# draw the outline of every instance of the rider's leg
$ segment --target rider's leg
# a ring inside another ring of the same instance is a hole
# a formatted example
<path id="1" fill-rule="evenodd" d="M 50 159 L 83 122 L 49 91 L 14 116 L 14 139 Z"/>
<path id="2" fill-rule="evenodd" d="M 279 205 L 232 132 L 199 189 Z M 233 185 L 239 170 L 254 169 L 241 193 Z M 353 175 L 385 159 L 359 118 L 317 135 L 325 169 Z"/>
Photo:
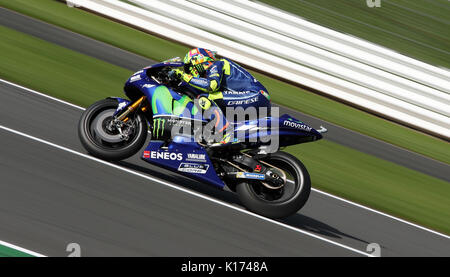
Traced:
<path id="1" fill-rule="evenodd" d="M 220 103 L 220 99 L 216 99 L 215 101 L 210 99 L 207 94 L 203 94 L 198 97 L 198 105 L 201 109 L 203 114 L 203 118 L 209 121 L 206 127 L 206 131 L 204 133 L 203 138 L 211 145 L 215 143 L 223 144 L 227 144 L 230 140 L 230 126 L 230 122 L 226 118 L 220 106 L 216 102 Z"/>
<path id="2" fill-rule="evenodd" d="M 251 90 L 249 91 L 224 91 L 221 98 L 214 101 L 220 107 L 222 111 L 227 117 L 229 116 L 228 120 L 234 123 L 241 121 L 255 120 L 262 116 L 269 116 L 271 104 L 270 103 L 270 97 L 265 90 L 260 89 L 256 91 Z M 243 134 L 237 135 L 234 129 L 235 124 L 229 124 L 232 125 L 222 130 L 223 136 L 220 143 L 214 145 L 221 147 L 220 145 L 225 146 L 241 142 L 237 139 Z"/>

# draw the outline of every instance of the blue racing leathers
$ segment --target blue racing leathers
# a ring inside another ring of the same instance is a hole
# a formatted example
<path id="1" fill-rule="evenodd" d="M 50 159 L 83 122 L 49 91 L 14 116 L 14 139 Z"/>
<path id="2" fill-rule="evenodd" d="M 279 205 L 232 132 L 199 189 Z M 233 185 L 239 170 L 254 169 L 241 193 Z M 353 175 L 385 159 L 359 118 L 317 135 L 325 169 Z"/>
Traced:
<path id="1" fill-rule="evenodd" d="M 196 89 L 198 94 L 207 93 L 210 100 L 222 99 L 226 107 L 242 106 L 245 108 L 246 106 L 263 107 L 270 107 L 270 97 L 265 87 L 245 69 L 230 60 L 224 58 L 215 62 L 207 69 L 205 77 L 192 77 L 188 83 L 191 86 Z"/>
<path id="2" fill-rule="evenodd" d="M 249 107 L 254 107 L 257 109 L 265 106 L 270 114 L 270 97 L 265 87 L 245 69 L 232 61 L 224 58 L 216 61 L 206 70 L 205 77 L 193 77 L 189 78 L 188 83 L 190 87 L 194 88 L 194 92 L 200 97 L 206 97 L 218 106 L 220 114 L 216 113 L 215 120 L 220 122 L 223 127 L 216 131 L 220 132 L 224 131 L 229 125 L 224 115 L 226 107 L 241 107 L 245 109 Z"/>

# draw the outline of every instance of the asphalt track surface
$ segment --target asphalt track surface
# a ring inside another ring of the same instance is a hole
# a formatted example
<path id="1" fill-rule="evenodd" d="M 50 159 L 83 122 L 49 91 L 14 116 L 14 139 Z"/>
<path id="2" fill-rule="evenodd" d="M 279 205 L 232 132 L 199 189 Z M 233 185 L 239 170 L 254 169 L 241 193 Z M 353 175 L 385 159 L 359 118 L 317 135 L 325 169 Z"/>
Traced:
<path id="1" fill-rule="evenodd" d="M 78 141 L 76 126 L 82 111 L 75 107 L 64 104 L 7 84 L 0 83 L 0 199 L 0 239 L 49 256 L 67 256 L 66 246 L 73 241 L 81 245 L 82 256 L 363 256 L 368 243 L 377 243 L 382 247 L 381 256 L 450 256 L 450 242 L 448 238 L 416 227 L 323 194 L 313 190 L 308 202 L 301 212 L 281 222 L 276 222 L 255 216 L 240 209 L 239 203 L 234 194 L 220 191 L 143 162 L 137 156 L 116 165 L 133 172 L 127 172 L 77 153 L 86 154 Z M 50 145 L 32 138 L 38 138 L 55 144 Z M 69 32 L 70 36 L 63 41 L 77 36 Z"/>

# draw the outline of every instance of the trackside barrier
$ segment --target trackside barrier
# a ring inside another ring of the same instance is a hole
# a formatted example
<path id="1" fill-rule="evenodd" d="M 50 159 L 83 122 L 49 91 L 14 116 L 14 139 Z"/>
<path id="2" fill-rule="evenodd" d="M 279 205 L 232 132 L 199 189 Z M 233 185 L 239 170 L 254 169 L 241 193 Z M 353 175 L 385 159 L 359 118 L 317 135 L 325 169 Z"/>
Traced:
<path id="1" fill-rule="evenodd" d="M 181 0 L 128 0 L 141 7 L 115 0 L 70 0 L 74 4 L 148 31 L 192 46 L 209 48 L 242 64 L 252 67 L 298 84 L 304 85 L 367 110 L 410 126 L 447 139 L 450 139 L 450 72 L 407 57 L 390 50 L 350 36 L 325 28 L 271 7 L 249 1 L 239 0 L 226 1 L 202 0 L 185 1 Z"/>

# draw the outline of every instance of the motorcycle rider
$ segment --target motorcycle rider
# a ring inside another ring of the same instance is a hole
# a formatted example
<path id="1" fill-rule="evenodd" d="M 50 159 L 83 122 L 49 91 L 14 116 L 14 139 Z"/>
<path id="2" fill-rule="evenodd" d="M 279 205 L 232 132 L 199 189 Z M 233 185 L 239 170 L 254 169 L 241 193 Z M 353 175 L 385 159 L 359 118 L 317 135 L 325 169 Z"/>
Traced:
<path id="1" fill-rule="evenodd" d="M 189 51 L 184 58 L 184 70 L 179 69 L 175 69 L 174 72 L 178 78 L 190 86 L 197 95 L 200 107 L 205 110 L 213 108 L 219 107 L 218 112 L 214 111 L 216 124 L 224 127 L 215 132 L 224 134 L 223 139 L 218 143 L 224 146 L 232 143 L 230 134 L 225 133 L 230 124 L 225 117 L 224 112 L 226 107 L 241 107 L 245 108 L 250 106 L 255 107 L 265 107 L 270 108 L 270 96 L 264 86 L 246 70 L 232 61 L 226 58 L 218 59 L 213 51 L 202 48 L 196 48 Z"/>

